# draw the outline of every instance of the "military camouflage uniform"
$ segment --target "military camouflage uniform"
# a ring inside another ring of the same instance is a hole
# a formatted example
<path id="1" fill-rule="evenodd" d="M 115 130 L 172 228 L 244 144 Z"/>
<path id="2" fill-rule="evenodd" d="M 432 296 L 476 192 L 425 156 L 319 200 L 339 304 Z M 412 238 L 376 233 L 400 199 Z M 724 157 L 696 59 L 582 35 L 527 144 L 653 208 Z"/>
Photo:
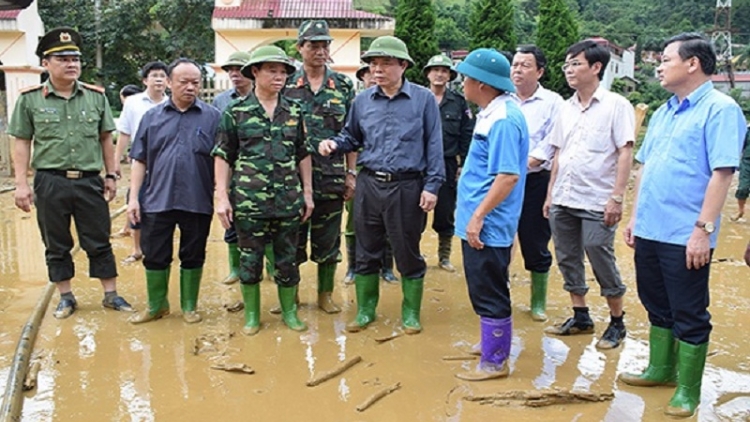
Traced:
<path id="1" fill-rule="evenodd" d="M 302 187 L 298 172 L 299 162 L 309 154 L 305 140 L 303 115 L 300 104 L 280 96 L 272 122 L 255 96 L 251 94 L 245 99 L 231 103 L 223 113 L 217 136 L 217 143 L 212 154 L 228 162 L 233 172 L 230 196 L 240 251 L 240 281 L 244 284 L 258 284 L 262 278 L 262 261 L 267 236 L 272 237 L 277 271 L 274 279 L 281 286 L 287 287 L 296 286 L 300 280 L 298 268 L 294 260 L 300 223 L 300 218 L 304 204 Z"/>
<path id="2" fill-rule="evenodd" d="M 309 147 L 314 152 L 312 156 L 313 170 L 313 196 L 315 207 L 311 218 L 301 226 L 296 259 L 298 264 L 305 262 L 308 258 L 306 253 L 308 232 L 311 240 L 311 259 L 319 264 L 340 262 L 340 239 L 343 203 L 343 197 L 345 189 L 346 166 L 342 155 L 323 157 L 317 153 L 319 141 L 335 136 L 342 129 L 354 95 L 353 82 L 345 75 L 326 69 L 322 85 L 317 94 L 313 92 L 303 70 L 299 70 L 288 79 L 284 95 L 290 98 L 298 100 L 303 107 Z"/>

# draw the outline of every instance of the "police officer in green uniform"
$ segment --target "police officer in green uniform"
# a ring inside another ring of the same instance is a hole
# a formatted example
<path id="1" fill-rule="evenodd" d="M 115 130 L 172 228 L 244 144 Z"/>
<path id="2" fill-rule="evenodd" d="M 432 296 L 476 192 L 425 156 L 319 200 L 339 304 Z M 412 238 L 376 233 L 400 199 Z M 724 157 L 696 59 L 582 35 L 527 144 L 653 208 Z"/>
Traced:
<path id="1" fill-rule="evenodd" d="M 274 46 L 265 46 L 254 50 L 242 73 L 255 81 L 254 93 L 241 100 L 231 103 L 222 115 L 213 152 L 216 182 L 216 213 L 225 229 L 233 223 L 237 231 L 240 254 L 240 284 L 245 306 L 244 335 L 254 335 L 260 330 L 260 286 L 264 249 L 268 238 L 272 239 L 276 265 L 274 273 L 284 322 L 291 330 L 304 331 L 307 327 L 297 316 L 296 294 L 300 277 L 295 258 L 300 224 L 309 218 L 314 208 L 312 190 L 311 160 L 305 139 L 304 123 L 301 106 L 281 95 L 287 76 L 295 70 L 284 50 Z"/>
<path id="2" fill-rule="evenodd" d="M 354 95 L 353 82 L 346 76 L 327 67 L 330 44 L 332 40 L 327 22 L 323 20 L 310 20 L 302 23 L 298 33 L 297 48 L 303 59 L 303 67 L 288 78 L 284 95 L 297 100 L 303 107 L 307 138 L 312 151 L 313 186 L 315 209 L 309 221 L 301 226 L 297 254 L 297 264 L 301 264 L 308 260 L 307 252 L 308 232 L 311 245 L 310 259 L 318 264 L 317 272 L 318 282 L 318 307 L 327 313 L 338 313 L 340 309 L 331 298 L 336 267 L 341 258 L 340 245 L 343 203 L 354 195 L 356 171 L 356 152 L 349 152 L 344 156 L 324 157 L 317 153 L 318 142 L 336 135 L 342 129 Z"/>
<path id="3" fill-rule="evenodd" d="M 438 248 L 439 268 L 449 272 L 455 272 L 455 268 L 450 261 L 451 249 L 454 232 L 454 215 L 456 206 L 457 188 L 457 181 L 461 166 L 467 154 L 474 127 L 474 119 L 469 107 L 463 96 L 448 88 L 448 84 L 457 77 L 456 71 L 452 69 L 452 60 L 444 54 L 439 54 L 432 57 L 424 67 L 422 71 L 430 83 L 429 87 L 438 102 L 441 116 L 446 180 L 441 186 L 438 195 L 438 201 L 434 211 L 432 228 L 438 235 L 439 243 Z"/>
<path id="4" fill-rule="evenodd" d="M 116 190 L 114 151 L 111 133 L 116 128 L 103 88 L 78 82 L 81 71 L 80 56 L 82 40 L 79 34 L 71 28 L 56 28 L 45 34 L 40 41 L 36 51 L 49 75 L 49 79 L 43 84 L 24 89 L 16 104 L 8 131 L 15 139 L 14 167 L 16 181 L 15 206 L 29 213 L 32 205 L 36 206 L 38 223 L 44 244 L 49 278 L 56 285 L 61 297 L 54 315 L 57 319 L 67 318 L 75 312 L 77 303 L 71 289 L 71 280 L 74 275 L 74 266 L 70 252 L 75 245 L 70 230 L 71 216 L 75 222 L 80 244 L 89 257 L 89 277 L 100 279 L 105 292 L 103 306 L 114 310 L 131 312 L 132 308 L 116 291 L 117 271 L 109 237 L 111 227 L 107 202 L 113 200 Z M 26 178 L 30 160 L 35 171 L 33 193 Z M 103 166 L 107 174 L 102 178 L 99 174 Z"/>

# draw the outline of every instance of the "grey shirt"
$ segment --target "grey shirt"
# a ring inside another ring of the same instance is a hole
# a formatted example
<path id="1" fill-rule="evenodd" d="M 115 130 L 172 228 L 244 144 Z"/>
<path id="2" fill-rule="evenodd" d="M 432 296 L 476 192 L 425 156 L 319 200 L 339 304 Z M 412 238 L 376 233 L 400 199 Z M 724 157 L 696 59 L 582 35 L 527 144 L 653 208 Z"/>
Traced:
<path id="1" fill-rule="evenodd" d="M 241 97 L 234 87 L 227 90 L 217 95 L 213 100 L 212 105 L 217 108 L 222 113 L 228 105 L 234 100 Z"/>
<path id="2" fill-rule="evenodd" d="M 374 86 L 360 93 L 355 99 L 343 130 L 333 139 L 337 145 L 337 150 L 343 153 L 360 150 L 358 164 L 370 170 L 392 173 L 413 172 L 422 172 L 425 176 L 424 190 L 436 195 L 445 178 L 442 132 L 440 112 L 434 95 L 427 89 L 404 80 L 400 90 L 392 99 L 385 95 L 379 86 Z"/>
<path id="3" fill-rule="evenodd" d="M 146 164 L 147 173 L 143 185 L 141 207 L 143 212 L 153 213 L 177 210 L 209 215 L 213 213 L 213 197 L 214 179 L 212 151 L 221 113 L 215 108 L 197 99 L 184 113 L 176 108 L 171 99 L 147 111 L 141 121 L 130 152 L 130 157 Z"/>

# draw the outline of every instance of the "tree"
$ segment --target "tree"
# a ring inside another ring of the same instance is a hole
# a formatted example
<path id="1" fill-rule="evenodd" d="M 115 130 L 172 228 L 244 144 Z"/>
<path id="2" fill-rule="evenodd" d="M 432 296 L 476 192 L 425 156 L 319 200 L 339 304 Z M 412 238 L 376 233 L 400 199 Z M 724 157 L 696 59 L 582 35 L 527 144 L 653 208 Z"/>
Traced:
<path id="1" fill-rule="evenodd" d="M 431 57 L 439 53 L 437 41 L 435 34 L 436 14 L 434 6 L 431 0 L 400 0 L 396 9 L 396 21 L 395 36 L 405 42 L 409 50 L 409 54 L 415 63 L 413 67 L 407 70 L 406 76 L 411 82 L 426 85 L 427 81 L 423 74 L 421 69 Z"/>
<path id="2" fill-rule="evenodd" d="M 474 0 L 471 4 L 472 8 L 470 18 L 470 34 L 471 38 L 470 49 L 473 50 L 477 48 L 494 48 L 499 50 L 514 51 L 517 43 L 514 22 L 514 8 L 512 0 Z"/>
<path id="3" fill-rule="evenodd" d="M 545 53 L 548 63 L 545 75 L 545 86 L 549 89 L 559 93 L 565 97 L 569 96 L 573 92 L 568 86 L 561 68 L 565 60 L 565 52 L 569 46 L 578 41 L 578 25 L 564 0 L 541 0 L 539 8 L 539 22 L 536 37 L 536 45 Z"/>

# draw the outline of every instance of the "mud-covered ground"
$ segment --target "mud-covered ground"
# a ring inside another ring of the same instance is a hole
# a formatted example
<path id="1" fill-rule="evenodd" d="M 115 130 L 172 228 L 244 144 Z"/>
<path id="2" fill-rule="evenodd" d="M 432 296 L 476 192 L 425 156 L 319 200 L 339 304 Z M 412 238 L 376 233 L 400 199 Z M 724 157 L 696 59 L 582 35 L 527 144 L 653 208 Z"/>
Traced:
<path id="1" fill-rule="evenodd" d="M 415 336 L 401 336 L 381 344 L 374 340 L 400 333 L 400 285 L 382 284 L 378 318 L 372 327 L 358 334 L 345 333 L 344 326 L 356 313 L 354 286 L 343 286 L 344 265 L 338 268 L 334 299 L 343 306 L 343 313 L 327 316 L 314 306 L 316 296 L 315 266 L 310 263 L 301 266 L 301 316 L 311 328 L 301 335 L 286 328 L 278 317 L 265 312 L 277 303 L 275 286 L 269 281 L 262 282 L 262 331 L 254 337 L 242 336 L 243 313 L 228 313 L 223 306 L 240 298 L 239 287 L 220 284 L 227 268 L 222 228 L 215 219 L 210 236 L 199 307 L 204 319 L 201 324 L 187 325 L 180 318 L 177 262 L 173 264 L 170 298 L 173 314 L 162 320 L 134 327 L 126 322 L 128 315 L 102 309 L 100 283 L 87 277 L 86 253 L 77 254 L 74 289 L 80 308 L 70 319 L 59 321 L 50 316 L 59 297 L 55 294 L 40 330 L 32 357 L 42 360 L 37 389 L 25 395 L 23 421 L 208 421 L 212 420 L 341 421 L 464 421 L 499 420 L 604 421 L 656 421 L 666 419 L 662 412 L 672 394 L 672 388 L 630 388 L 615 381 L 620 371 L 643 369 L 648 361 L 648 322 L 636 295 L 631 251 L 618 235 L 616 247 L 621 271 L 629 290 L 625 297 L 628 336 L 621 349 L 603 352 L 595 349 L 596 336 L 554 337 L 543 333 L 544 326 L 566 319 L 572 311 L 558 271 L 553 267 L 550 282 L 547 323 L 534 323 L 528 314 L 529 280 L 518 253 L 511 269 L 514 325 L 510 378 L 480 383 L 459 382 L 453 375 L 476 365 L 476 361 L 444 359 L 467 356 L 464 349 L 478 340 L 478 320 L 470 306 L 462 271 L 452 274 L 437 269 L 437 236 L 428 229 L 421 244 L 429 266 L 422 309 L 423 333 Z M 750 306 L 750 271 L 741 260 L 750 232 L 750 222 L 728 222 L 737 209 L 731 195 L 724 210 L 724 220 L 711 274 L 711 309 L 714 327 L 703 383 L 701 407 L 695 421 L 750 421 Z M 33 213 L 25 214 L 13 207 L 13 193 L 1 193 L 0 198 L 0 376 L 0 394 L 4 392 L 12 356 L 21 330 L 47 283 L 43 249 Z M 484 405 L 464 398 L 513 390 L 529 393 L 571 389 L 615 397 L 611 401 L 532 408 L 514 400 Z M 118 291 L 140 310 L 146 306 L 144 272 L 141 262 L 121 267 Z M 599 336 L 608 323 L 607 307 L 592 277 L 588 300 Z M 316 387 L 306 387 L 307 380 L 357 355 L 363 360 L 341 375 Z M 398 382 L 402 387 L 361 413 L 355 408 L 373 394 Z M 130 238 L 112 240 L 118 261 L 129 255 Z M 255 374 L 231 373 L 211 368 L 225 364 L 246 364 Z M 453 261 L 461 268 L 459 241 L 455 239 Z M 124 214 L 112 223 L 116 231 L 124 224 Z M 114 210 L 122 205 L 122 195 L 111 206 Z"/>

